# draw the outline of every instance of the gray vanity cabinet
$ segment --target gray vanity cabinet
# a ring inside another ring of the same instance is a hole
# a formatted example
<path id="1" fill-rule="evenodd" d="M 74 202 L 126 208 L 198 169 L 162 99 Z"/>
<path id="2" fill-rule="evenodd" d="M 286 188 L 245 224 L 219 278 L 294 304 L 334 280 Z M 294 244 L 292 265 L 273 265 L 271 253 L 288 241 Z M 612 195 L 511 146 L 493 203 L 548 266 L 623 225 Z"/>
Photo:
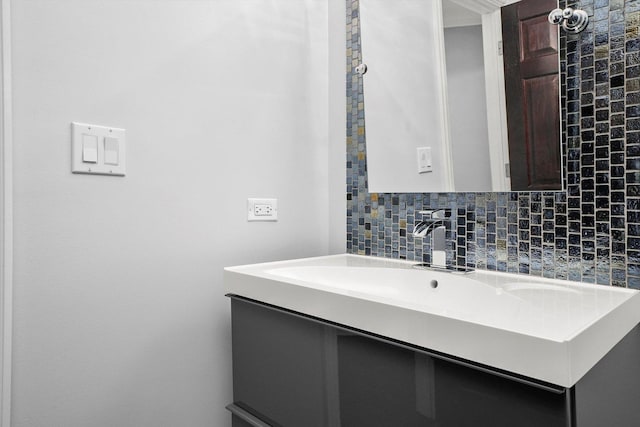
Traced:
<path id="1" fill-rule="evenodd" d="M 586 412 L 581 423 L 577 423 L 575 398 L 576 388 L 567 389 L 495 370 L 384 338 L 239 297 L 232 296 L 233 377 L 234 402 L 227 407 L 233 412 L 233 427 L 469 427 L 556 427 L 596 426 L 588 420 L 603 410 L 597 408 L 598 384 L 584 386 L 580 391 L 585 397 L 581 407 Z M 622 419 L 621 423 L 599 425 L 638 426 Z"/>
<path id="2" fill-rule="evenodd" d="M 292 426 L 325 426 L 326 402 L 324 360 L 324 341 L 325 327 L 320 324 L 293 317 L 272 309 L 240 300 L 233 299 L 232 306 L 233 371 L 234 403 L 271 425 Z"/>

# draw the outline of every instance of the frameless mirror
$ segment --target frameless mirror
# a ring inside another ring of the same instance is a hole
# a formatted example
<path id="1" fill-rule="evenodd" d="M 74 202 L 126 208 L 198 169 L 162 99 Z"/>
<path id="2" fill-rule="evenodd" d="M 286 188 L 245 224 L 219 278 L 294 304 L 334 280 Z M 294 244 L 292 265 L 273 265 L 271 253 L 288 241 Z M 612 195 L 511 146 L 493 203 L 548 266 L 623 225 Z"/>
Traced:
<path id="1" fill-rule="evenodd" d="M 549 23 L 547 17 L 551 10 L 557 8 L 557 0 L 360 0 L 361 50 L 364 65 L 358 69 L 363 79 L 368 181 L 370 192 L 439 192 L 532 191 L 561 190 L 563 183 L 561 144 L 559 42 L 558 27 Z"/>

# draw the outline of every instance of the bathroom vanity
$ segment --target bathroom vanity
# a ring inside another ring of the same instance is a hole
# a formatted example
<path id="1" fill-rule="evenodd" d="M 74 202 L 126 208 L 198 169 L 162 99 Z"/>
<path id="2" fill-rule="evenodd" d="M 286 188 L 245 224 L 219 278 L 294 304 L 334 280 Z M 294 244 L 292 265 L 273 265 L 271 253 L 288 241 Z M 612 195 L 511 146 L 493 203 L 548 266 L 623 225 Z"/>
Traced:
<path id="1" fill-rule="evenodd" d="M 481 271 L 463 274 L 416 270 L 408 262 L 353 255 L 352 254 L 225 268 L 225 290 L 231 299 L 232 315 L 234 402 L 227 407 L 233 414 L 233 427 L 261 426 L 402 427 L 424 426 L 457 427 L 473 426 L 590 427 L 640 425 L 640 412 L 634 407 L 640 396 L 640 295 L 637 291 Z"/>

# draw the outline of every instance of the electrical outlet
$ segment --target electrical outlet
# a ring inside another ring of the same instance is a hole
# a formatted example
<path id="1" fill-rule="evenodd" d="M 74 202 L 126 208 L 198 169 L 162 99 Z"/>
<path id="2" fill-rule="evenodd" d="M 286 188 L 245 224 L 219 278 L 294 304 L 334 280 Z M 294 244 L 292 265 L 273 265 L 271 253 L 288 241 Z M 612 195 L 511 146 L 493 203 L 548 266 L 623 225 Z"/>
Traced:
<path id="1" fill-rule="evenodd" d="M 271 204 L 255 204 L 254 207 L 254 214 L 257 218 L 258 216 L 263 217 L 268 217 L 273 215 L 275 211 L 274 210 Z"/>
<path id="2" fill-rule="evenodd" d="M 248 221 L 277 221 L 277 199 L 264 199 L 248 198 Z"/>

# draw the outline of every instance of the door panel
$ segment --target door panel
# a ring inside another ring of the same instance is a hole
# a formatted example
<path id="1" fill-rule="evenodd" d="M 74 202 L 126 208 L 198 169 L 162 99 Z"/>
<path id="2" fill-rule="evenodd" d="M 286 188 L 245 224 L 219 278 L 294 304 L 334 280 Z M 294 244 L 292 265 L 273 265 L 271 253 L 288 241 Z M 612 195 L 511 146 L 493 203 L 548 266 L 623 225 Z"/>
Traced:
<path id="1" fill-rule="evenodd" d="M 558 40 L 557 27 L 549 24 L 546 14 L 527 19 L 521 21 L 521 36 L 520 45 L 522 62 L 532 61 L 550 55 L 555 56 L 558 52 Z"/>
<path id="2" fill-rule="evenodd" d="M 562 189 L 560 141 L 559 76 L 558 27 L 549 23 L 546 18 L 549 11 L 557 7 L 557 0 L 525 0 L 502 8 L 505 79 L 505 88 L 507 100 L 507 115 L 509 138 L 510 176 L 513 191 L 524 191 Z"/>
<path id="3" fill-rule="evenodd" d="M 558 164 L 560 164 L 560 154 L 557 148 L 557 134 L 546 130 L 547 123 L 555 121 L 559 114 L 559 104 L 550 101 L 548 94 L 558 93 L 559 78 L 557 74 L 550 74 L 539 77 L 528 78 L 523 81 L 526 103 L 529 107 L 527 111 L 527 140 L 536 142 L 530 146 L 527 158 L 531 181 L 543 186 L 552 185 L 558 179 Z"/>

